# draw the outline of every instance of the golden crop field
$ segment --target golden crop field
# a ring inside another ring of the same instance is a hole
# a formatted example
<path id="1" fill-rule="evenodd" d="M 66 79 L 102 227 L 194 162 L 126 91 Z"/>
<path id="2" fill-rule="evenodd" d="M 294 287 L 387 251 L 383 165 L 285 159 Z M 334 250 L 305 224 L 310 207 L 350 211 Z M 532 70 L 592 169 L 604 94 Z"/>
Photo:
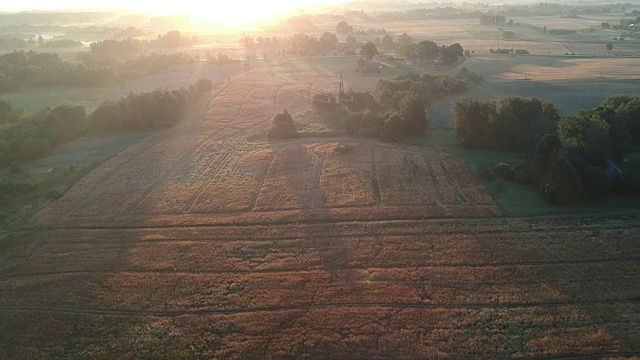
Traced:
<path id="1" fill-rule="evenodd" d="M 174 358 L 421 358 L 579 357 L 605 354 L 636 355 L 640 345 L 640 245 L 638 241 L 639 215 L 605 218 L 507 218 L 463 160 L 440 149 L 354 138 L 300 138 L 275 142 L 252 136 L 268 129 L 274 114 L 286 108 L 294 113 L 310 110 L 312 95 L 336 88 L 337 74 L 301 59 L 257 62 L 251 70 L 220 84 L 203 116 L 154 135 L 120 153 L 83 178 L 60 199 L 41 209 L 32 220 L 33 229 L 16 232 L 2 241 L 0 251 L 0 358 Z M 485 69 L 492 83 L 540 64 L 506 64 L 480 57 L 469 65 Z M 588 60 L 571 59 L 561 67 L 587 76 L 594 66 Z M 552 80 L 553 70 L 537 69 L 542 81 Z M 608 66 L 629 66 L 612 59 Z M 350 151 L 335 151 L 340 144 Z"/>

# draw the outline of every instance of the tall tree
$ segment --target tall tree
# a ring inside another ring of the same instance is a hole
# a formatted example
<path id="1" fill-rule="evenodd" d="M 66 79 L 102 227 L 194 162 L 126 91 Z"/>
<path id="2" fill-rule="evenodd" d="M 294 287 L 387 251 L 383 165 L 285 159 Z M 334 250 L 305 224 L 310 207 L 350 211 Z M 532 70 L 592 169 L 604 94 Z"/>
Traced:
<path id="1" fill-rule="evenodd" d="M 440 49 L 436 43 L 432 41 L 422 41 L 417 43 L 416 47 L 417 57 L 421 59 L 428 60 L 432 60 L 437 59 L 440 54 Z"/>
<path id="2" fill-rule="evenodd" d="M 353 32 L 353 28 L 349 23 L 345 21 L 340 21 L 336 26 L 336 33 L 341 35 L 345 35 L 350 34 Z"/>
<path id="3" fill-rule="evenodd" d="M 361 54 L 368 60 L 366 61 L 371 61 L 376 54 L 377 56 L 378 52 L 377 47 L 372 42 L 368 42 L 362 47 Z"/>

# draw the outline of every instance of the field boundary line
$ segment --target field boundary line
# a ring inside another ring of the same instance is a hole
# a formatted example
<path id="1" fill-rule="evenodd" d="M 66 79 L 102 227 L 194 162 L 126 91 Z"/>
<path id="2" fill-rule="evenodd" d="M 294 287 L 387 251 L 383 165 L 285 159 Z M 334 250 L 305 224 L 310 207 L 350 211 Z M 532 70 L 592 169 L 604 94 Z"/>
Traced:
<path id="1" fill-rule="evenodd" d="M 194 315 L 204 316 L 211 315 L 227 315 L 261 313 L 269 313 L 293 311 L 307 311 L 321 309 L 357 308 L 361 309 L 374 308 L 417 309 L 514 309 L 537 308 L 549 308 L 570 306 L 620 304 L 640 304 L 640 298 L 621 300 L 606 300 L 547 302 L 515 303 L 487 303 L 451 304 L 394 303 L 354 303 L 314 304 L 304 305 L 248 308 L 244 309 L 214 310 L 178 310 L 168 311 L 138 310 L 94 309 L 75 307 L 41 306 L 35 305 L 26 305 L 0 306 L 0 311 L 8 312 L 21 311 L 35 311 L 83 315 L 103 315 L 137 317 L 176 317 Z"/>
<path id="2" fill-rule="evenodd" d="M 260 183 L 257 189 L 256 193 L 251 202 L 253 205 L 249 212 L 255 212 L 257 207 L 257 203 L 260 198 L 261 193 L 262 195 L 262 190 L 267 179 L 268 178 L 273 166 L 273 164 L 278 155 L 288 147 L 283 147 L 275 152 L 272 156 L 266 169 L 264 173 L 261 177 Z"/>
<path id="3" fill-rule="evenodd" d="M 131 269 L 117 269 L 102 270 L 98 269 L 86 270 L 52 271 L 17 273 L 11 273 L 0 279 L 1 282 L 16 278 L 35 277 L 44 276 L 98 274 L 146 274 L 169 275 L 223 275 L 227 274 L 240 275 L 265 274 L 285 274 L 290 273 L 297 274 L 320 273 L 328 273 L 326 268 L 319 267 L 317 268 L 300 269 L 234 270 L 212 270 L 162 269 L 157 270 Z M 538 261 L 479 263 L 467 263 L 433 264 L 418 266 L 408 266 L 404 267 L 396 266 L 341 266 L 332 268 L 331 271 L 341 271 L 364 270 L 372 271 L 381 270 L 407 270 L 459 268 L 468 269 L 480 269 L 485 268 L 489 269 L 502 268 L 535 267 L 563 266 L 567 264 L 576 265 L 590 265 L 595 266 L 603 264 L 617 263 L 622 264 L 639 262 L 640 258 L 597 259 L 572 260 L 566 261 Z M 593 281 L 589 279 L 578 279 L 571 282 L 578 283 Z M 503 283 L 494 281 L 486 284 L 512 284 L 512 282 Z"/>
<path id="4" fill-rule="evenodd" d="M 285 213 L 278 219 L 267 219 L 262 221 L 237 219 L 237 215 L 260 215 L 256 212 L 219 213 L 215 214 L 146 214 L 135 216 L 130 215 L 118 220 L 129 220 L 115 225 L 113 217 L 95 216 L 75 217 L 74 226 L 59 224 L 21 229 L 21 231 L 36 230 L 119 230 L 183 228 L 250 227 L 260 226 L 313 225 L 362 224 L 375 223 L 420 222 L 424 224 L 441 222 L 470 224 L 474 222 L 494 225 L 504 225 L 509 221 L 520 221 L 526 223 L 545 221 L 560 221 L 594 219 L 619 219 L 631 216 L 640 217 L 640 210 L 631 210 L 612 213 L 603 213 L 526 217 L 501 217 L 493 216 L 457 218 L 453 217 L 426 217 L 421 215 L 403 216 L 383 219 L 378 217 L 360 218 L 356 217 L 314 218 L 295 218 L 290 212 L 298 213 L 302 210 L 291 210 L 287 211 L 265 211 L 260 213 Z M 169 221 L 150 223 L 143 221 L 150 216 L 154 216 L 159 219 L 194 216 L 200 218 L 186 222 Z M 638 228 L 640 219 L 636 218 L 623 228 Z M 213 222 L 210 218 L 223 216 L 228 215 L 232 217 L 223 221 Z M 387 206 L 373 207 L 382 211 L 394 208 Z M 336 210 L 345 209 L 357 209 L 361 207 L 347 207 L 343 208 L 327 208 Z M 105 219 L 114 226 L 104 226 Z M 478 205 L 489 208 L 495 208 L 495 206 Z M 599 229 L 599 225 L 594 225 L 593 228 Z M 75 225 L 79 223 L 85 223 L 81 226 Z M 371 209 L 371 207 L 362 207 L 366 209 Z M 415 206 L 419 209 L 423 206 Z"/>

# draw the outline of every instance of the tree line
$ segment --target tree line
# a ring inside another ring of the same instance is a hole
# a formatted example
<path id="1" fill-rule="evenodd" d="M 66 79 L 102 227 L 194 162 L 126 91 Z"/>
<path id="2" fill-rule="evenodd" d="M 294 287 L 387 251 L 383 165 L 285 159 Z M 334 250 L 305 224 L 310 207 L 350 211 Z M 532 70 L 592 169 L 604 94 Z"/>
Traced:
<path id="1" fill-rule="evenodd" d="M 167 48 L 189 46 L 199 43 L 197 37 L 190 37 L 182 34 L 179 30 L 170 31 L 163 35 L 158 35 L 154 40 L 143 40 L 132 38 L 128 38 L 120 40 L 110 39 L 94 42 L 90 44 L 90 53 L 84 57 L 94 57 L 93 62 L 110 59 L 118 57 L 124 57 L 137 55 L 150 50 L 161 48 Z"/>
<path id="2" fill-rule="evenodd" d="M 381 41 L 381 46 L 395 49 L 397 56 L 403 59 L 412 60 L 433 61 L 437 60 L 441 63 L 447 65 L 451 65 L 464 55 L 464 49 L 459 43 L 455 43 L 441 46 L 431 40 L 426 40 L 415 43 L 413 39 L 406 32 L 398 37 L 398 41 L 396 44 L 392 38 L 385 37 Z"/>
<path id="3" fill-rule="evenodd" d="M 383 80 L 379 81 L 374 95 L 368 92 L 360 92 L 349 90 L 337 95 L 328 93 L 314 95 L 312 103 L 315 112 L 325 115 L 350 135 L 360 137 L 374 138 L 396 142 L 410 137 L 423 135 L 429 129 L 429 123 L 426 107 L 435 99 L 457 92 L 467 91 L 469 87 L 482 81 L 481 77 L 463 68 L 456 76 L 440 75 L 434 76 L 426 74 L 422 76 L 411 74 L 397 77 L 392 80 Z M 274 117 L 271 129 L 267 135 L 271 138 L 288 138 L 298 136 L 293 117 L 286 111 Z"/>
<path id="4" fill-rule="evenodd" d="M 575 205 L 602 198 L 613 192 L 626 193 L 637 193 L 637 180 L 624 173 L 624 166 L 620 166 L 630 145 L 640 145 L 640 97 L 622 96 L 613 96 L 604 100 L 599 107 L 569 115 L 561 125 L 557 110 L 551 103 L 532 98 L 508 97 L 498 101 L 475 99 L 464 99 L 454 103 L 454 127 L 463 146 L 517 152 L 526 156 L 527 160 L 517 164 L 499 164 L 485 172 L 491 176 L 496 176 L 537 187 L 548 202 L 559 205 Z"/>
<path id="5" fill-rule="evenodd" d="M 0 56 L 0 93 L 14 90 L 22 86 L 104 86 L 157 73 L 164 71 L 171 66 L 189 63 L 196 61 L 193 57 L 184 53 L 164 54 L 151 53 L 137 56 L 121 61 L 114 60 L 99 64 L 86 63 L 82 64 L 63 61 L 56 53 L 41 53 L 30 50 L 28 51 L 20 50 Z"/>
<path id="6" fill-rule="evenodd" d="M 117 101 L 106 101 L 88 116 L 84 107 L 63 105 L 52 108 L 46 108 L 31 116 L 25 116 L 22 110 L 14 107 L 6 101 L 0 101 L 0 168 L 23 162 L 34 160 L 50 154 L 53 150 L 82 135 L 88 131 L 157 129 L 175 126 L 190 105 L 201 98 L 213 88 L 209 79 L 200 79 L 188 88 L 175 90 L 157 89 L 151 92 L 128 95 Z"/>
<path id="7" fill-rule="evenodd" d="M 116 78 L 113 69 L 104 67 L 100 68 L 89 67 L 79 64 L 73 64 L 63 61 L 56 53 L 39 53 L 31 50 L 27 51 L 20 50 L 0 56 L 0 92 L 12 91 L 22 85 L 33 86 L 62 85 L 67 86 L 96 86 L 108 84 L 114 82 Z"/>

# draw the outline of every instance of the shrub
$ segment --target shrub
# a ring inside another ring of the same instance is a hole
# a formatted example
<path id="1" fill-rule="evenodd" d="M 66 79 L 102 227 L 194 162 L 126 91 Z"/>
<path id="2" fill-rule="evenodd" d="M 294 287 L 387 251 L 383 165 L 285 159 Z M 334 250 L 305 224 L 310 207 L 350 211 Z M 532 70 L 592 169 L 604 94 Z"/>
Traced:
<path id="1" fill-rule="evenodd" d="M 553 204 L 565 206 L 576 205 L 583 201 L 583 193 L 582 184 L 580 176 L 569 160 L 564 156 L 558 156 L 553 162 L 550 170 L 543 181 L 541 190 L 547 201 Z"/>
<path id="2" fill-rule="evenodd" d="M 502 178 L 509 180 L 513 180 L 515 177 L 515 171 L 514 167 L 506 163 L 502 162 L 497 164 L 492 168 L 492 172 L 496 175 Z"/>
<path id="3" fill-rule="evenodd" d="M 585 159 L 587 163 L 591 166 L 604 168 L 606 166 L 607 156 L 606 150 L 602 146 L 596 145 L 588 146 L 585 152 Z"/>
<path id="4" fill-rule="evenodd" d="M 286 139 L 298 137 L 298 133 L 296 128 L 292 117 L 286 108 L 282 113 L 279 113 L 274 116 L 272 126 L 268 132 L 267 137 L 271 139 Z"/>
<path id="5" fill-rule="evenodd" d="M 602 167 L 594 166 L 592 167 L 587 167 L 582 175 L 582 184 L 584 188 L 585 194 L 590 200 L 597 200 L 605 197 L 609 195 L 611 190 L 611 186 L 609 178 L 605 170 Z"/>
<path id="6" fill-rule="evenodd" d="M 548 171 L 551 168 L 552 162 L 555 158 L 557 153 L 562 147 L 559 137 L 554 133 L 550 134 L 545 134 L 537 145 L 530 163 L 531 175 L 535 182 L 539 182 Z"/>
<path id="7" fill-rule="evenodd" d="M 337 109 L 338 105 L 336 98 L 331 94 L 317 94 L 312 97 L 312 105 L 314 110 L 318 112 L 333 112 Z"/>
<path id="8" fill-rule="evenodd" d="M 64 193 L 61 191 L 57 189 L 52 189 L 48 191 L 47 190 L 46 197 L 50 200 L 57 200 L 63 197 Z"/>

